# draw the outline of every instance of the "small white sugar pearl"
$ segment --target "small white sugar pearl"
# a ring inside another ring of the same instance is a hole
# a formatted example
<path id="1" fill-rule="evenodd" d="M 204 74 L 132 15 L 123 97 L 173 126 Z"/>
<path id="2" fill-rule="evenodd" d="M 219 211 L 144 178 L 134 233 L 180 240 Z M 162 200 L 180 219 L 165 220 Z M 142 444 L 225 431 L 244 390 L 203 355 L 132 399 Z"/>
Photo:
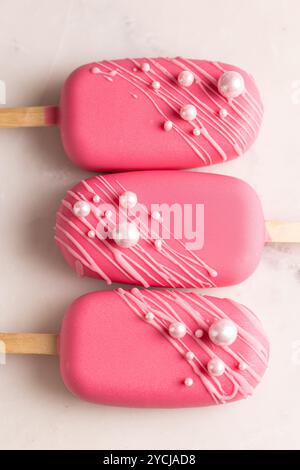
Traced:
<path id="1" fill-rule="evenodd" d="M 228 112 L 225 108 L 221 108 L 219 111 L 219 116 L 223 119 L 224 119 L 228 116 Z"/>
<path id="2" fill-rule="evenodd" d="M 161 86 L 159 81 L 154 81 L 151 83 L 151 87 L 155 90 L 158 90 L 160 87 Z"/>
<path id="3" fill-rule="evenodd" d="M 164 122 L 164 129 L 165 131 L 169 131 L 173 128 L 173 124 L 172 121 L 168 120 Z"/>
<path id="4" fill-rule="evenodd" d="M 187 387 L 191 387 L 192 386 L 194 382 L 192 378 L 191 377 L 187 377 L 186 379 L 185 377 L 184 383 Z"/>

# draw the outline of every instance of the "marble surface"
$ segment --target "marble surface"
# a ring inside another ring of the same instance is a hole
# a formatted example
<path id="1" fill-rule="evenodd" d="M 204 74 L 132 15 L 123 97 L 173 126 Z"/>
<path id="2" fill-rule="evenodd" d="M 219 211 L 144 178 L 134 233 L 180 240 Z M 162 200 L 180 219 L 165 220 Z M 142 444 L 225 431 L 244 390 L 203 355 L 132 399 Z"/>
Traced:
<path id="1" fill-rule="evenodd" d="M 56 104 L 63 80 L 75 66 L 97 59 L 136 56 L 179 55 L 232 62 L 252 72 L 260 87 L 266 108 L 264 123 L 258 140 L 248 154 L 235 161 L 204 170 L 241 177 L 253 185 L 260 194 L 267 219 L 300 220 L 300 188 L 299 181 L 300 159 L 299 123 L 300 115 L 300 31 L 299 26 L 300 4 L 297 0 L 226 0 L 153 1 L 122 0 L 2 0 L 0 4 L 0 80 L 5 81 L 7 89 L 6 106 Z M 60 378 L 57 358 L 9 356 L 6 365 L 0 366 L 0 449 L 108 448 L 209 449 L 299 448 L 300 336 L 299 288 L 300 284 L 300 246 L 266 246 L 259 268 L 252 277 L 239 286 L 210 291 L 214 295 L 231 297 L 247 305 L 261 317 L 271 341 L 271 366 L 252 399 L 221 407 L 182 410 L 145 410 L 97 406 L 79 401 L 67 392 Z M 0 188 L 1 236 L 0 330 L 8 331 L 57 332 L 65 309 L 72 300 L 85 292 L 107 288 L 100 282 L 78 279 L 63 261 L 53 242 L 53 226 L 56 209 L 67 188 L 87 174 L 73 166 L 64 155 L 57 128 L 46 129 L 0 130 L 1 183 Z"/>

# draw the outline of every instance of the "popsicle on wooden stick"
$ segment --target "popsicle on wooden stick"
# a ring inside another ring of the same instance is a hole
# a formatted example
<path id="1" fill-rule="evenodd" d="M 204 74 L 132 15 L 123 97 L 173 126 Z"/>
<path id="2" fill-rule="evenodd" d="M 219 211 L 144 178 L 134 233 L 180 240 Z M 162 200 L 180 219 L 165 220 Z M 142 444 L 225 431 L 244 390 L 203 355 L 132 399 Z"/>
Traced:
<path id="1" fill-rule="evenodd" d="M 0 109 L 0 127 L 41 126 L 57 124 L 60 128 L 63 143 L 67 154 L 76 164 L 90 170 L 104 171 L 190 168 L 226 161 L 244 153 L 256 139 L 261 123 L 263 110 L 259 92 L 252 77 L 238 67 L 218 62 L 177 58 L 142 58 L 105 61 L 87 64 L 74 71 L 66 81 L 62 89 L 59 107 Z"/>
<path id="2" fill-rule="evenodd" d="M 0 338 L 8 347 L 7 352 L 53 354 L 58 352 L 62 378 L 69 390 L 80 398 L 97 403 L 128 406 L 151 407 L 174 407 L 203 406 L 234 401 L 248 397 L 262 378 L 268 363 L 269 347 L 267 338 L 257 317 L 244 306 L 228 299 L 204 296 L 198 294 L 172 291 L 139 290 L 135 288 L 130 291 L 122 290 L 90 293 L 76 300 L 69 308 L 63 321 L 56 350 L 56 339 L 54 335 L 36 335 L 40 350 L 28 345 L 35 335 L 23 335 L 24 346 L 20 347 L 21 336 L 14 350 L 8 334 L 0 334 Z"/>
<path id="3" fill-rule="evenodd" d="M 288 224 L 265 221 L 260 201 L 254 190 L 246 183 L 238 179 L 221 175 L 174 171 L 144 171 L 93 177 L 79 183 L 67 193 L 57 213 L 55 239 L 67 262 L 81 275 L 104 279 L 107 283 L 118 282 L 148 286 L 175 287 L 210 287 L 223 286 L 240 283 L 252 273 L 258 265 L 265 242 L 300 242 L 299 223 Z"/>

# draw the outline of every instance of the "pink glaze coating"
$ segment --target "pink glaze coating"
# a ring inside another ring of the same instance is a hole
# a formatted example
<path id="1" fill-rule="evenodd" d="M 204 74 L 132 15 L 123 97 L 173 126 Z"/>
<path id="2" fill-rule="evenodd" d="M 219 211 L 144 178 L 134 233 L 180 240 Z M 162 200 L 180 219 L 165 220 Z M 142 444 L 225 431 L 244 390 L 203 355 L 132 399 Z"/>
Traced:
<path id="1" fill-rule="evenodd" d="M 103 279 L 108 283 L 117 282 L 141 285 L 145 287 L 153 286 L 170 287 L 211 287 L 235 284 L 244 280 L 254 271 L 260 259 L 266 236 L 262 208 L 257 195 L 249 185 L 238 179 L 221 175 L 176 171 L 147 171 L 95 176 L 79 183 L 68 192 L 58 211 L 55 232 L 55 239 L 65 258 L 78 274 Z M 126 221 L 140 224 L 140 240 L 128 249 L 120 246 L 111 238 L 101 239 L 93 235 L 100 229 L 110 233 L 118 222 L 117 217 L 125 214 L 117 212 L 116 219 L 112 215 L 118 208 L 120 195 L 127 191 L 135 192 L 139 203 L 143 205 L 139 214 L 125 213 Z M 169 220 L 158 210 L 150 211 L 154 204 L 162 204 L 182 210 L 182 233 L 177 232 L 176 218 L 171 215 Z M 77 217 L 73 212 L 73 207 L 79 201 L 86 201 L 91 209 L 87 217 Z M 186 225 L 193 225 L 198 244 L 193 244 L 193 239 L 188 239 L 185 230 Z M 95 195 L 100 199 L 100 203 L 94 203 Z"/>
<path id="2" fill-rule="evenodd" d="M 63 321 L 59 341 L 60 367 L 63 380 L 70 391 L 82 399 L 102 404 L 148 407 L 177 407 L 200 406 L 229 402 L 248 397 L 261 379 L 267 366 L 269 353 L 268 341 L 257 317 L 245 307 L 233 301 L 191 293 L 171 291 L 139 290 L 135 288 L 130 291 L 122 290 L 90 293 L 79 298 L 70 306 Z M 237 340 L 231 345 L 223 347 L 214 345 L 209 339 L 208 330 L 211 324 L 222 318 L 229 318 L 236 326 L 238 330 Z M 221 377 L 213 377 L 208 371 L 208 362 L 216 358 L 224 363 L 225 371 Z M 169 325 L 179 321 L 186 326 L 187 332 L 183 338 L 172 338 L 168 332 Z M 203 336 L 199 339 L 194 334 L 200 327 L 203 331 Z M 151 320 L 146 319 L 149 312 Z"/>
<path id="3" fill-rule="evenodd" d="M 68 78 L 63 88 L 60 101 L 59 122 L 64 147 L 70 158 L 78 165 L 89 170 L 110 171 L 189 168 L 212 164 L 232 159 L 244 153 L 252 144 L 256 138 L 261 124 L 263 109 L 259 93 L 252 76 L 237 67 L 223 63 L 200 60 L 191 60 L 178 57 L 174 59 L 169 58 L 147 59 L 129 59 L 98 62 L 85 65 L 75 70 Z M 242 94 L 232 99 L 227 99 L 218 91 L 218 80 L 227 71 L 234 71 L 241 74 L 245 83 L 245 88 Z M 196 118 L 191 121 L 182 119 L 179 111 L 187 105 L 192 105 L 197 113 Z M 190 86 L 181 86 L 177 76 L 183 71 L 192 72 L 194 79 Z M 200 129 L 200 134 L 193 132 L 194 128 Z M 165 122 L 172 122 L 172 130 L 170 125 L 165 126 Z M 221 110 L 225 110 L 226 118 Z"/>

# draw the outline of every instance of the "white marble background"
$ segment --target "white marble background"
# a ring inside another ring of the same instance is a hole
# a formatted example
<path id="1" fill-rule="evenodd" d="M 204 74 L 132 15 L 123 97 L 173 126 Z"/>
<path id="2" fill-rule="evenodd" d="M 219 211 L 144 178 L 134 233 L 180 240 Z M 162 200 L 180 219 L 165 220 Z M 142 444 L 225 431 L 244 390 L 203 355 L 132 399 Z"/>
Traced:
<path id="1" fill-rule="evenodd" d="M 0 0 L 0 79 L 7 83 L 7 106 L 50 104 L 57 103 L 63 79 L 77 66 L 96 59 L 134 56 L 181 55 L 232 62 L 252 72 L 260 86 L 266 109 L 261 135 L 250 152 L 240 159 L 205 170 L 241 177 L 253 185 L 261 197 L 267 219 L 300 220 L 300 188 L 299 181 L 300 159 L 299 124 L 300 114 L 300 4 L 298 0 L 152 0 L 148 2 L 140 0 Z M 228 296 L 246 304 L 261 317 L 271 341 L 271 366 L 252 399 L 221 407 L 173 410 L 151 410 L 105 407 L 82 402 L 68 393 L 60 379 L 57 359 L 49 357 L 9 357 L 6 366 L 0 366 L 0 447 L 8 449 L 103 448 L 113 449 L 156 448 L 244 449 L 265 448 L 300 448 L 299 418 L 300 358 L 300 311 L 299 307 L 300 265 L 300 246 L 266 246 L 259 268 L 253 276 L 241 285 L 209 292 L 221 296 Z M 77 279 L 62 259 L 53 242 L 52 230 L 56 209 L 67 188 L 87 174 L 73 166 L 64 155 L 57 129 L 0 130 L 0 159 L 1 163 L 0 202 L 1 277 L 0 292 L 0 331 L 57 332 L 66 306 L 79 295 L 105 286 L 97 281 Z"/>

